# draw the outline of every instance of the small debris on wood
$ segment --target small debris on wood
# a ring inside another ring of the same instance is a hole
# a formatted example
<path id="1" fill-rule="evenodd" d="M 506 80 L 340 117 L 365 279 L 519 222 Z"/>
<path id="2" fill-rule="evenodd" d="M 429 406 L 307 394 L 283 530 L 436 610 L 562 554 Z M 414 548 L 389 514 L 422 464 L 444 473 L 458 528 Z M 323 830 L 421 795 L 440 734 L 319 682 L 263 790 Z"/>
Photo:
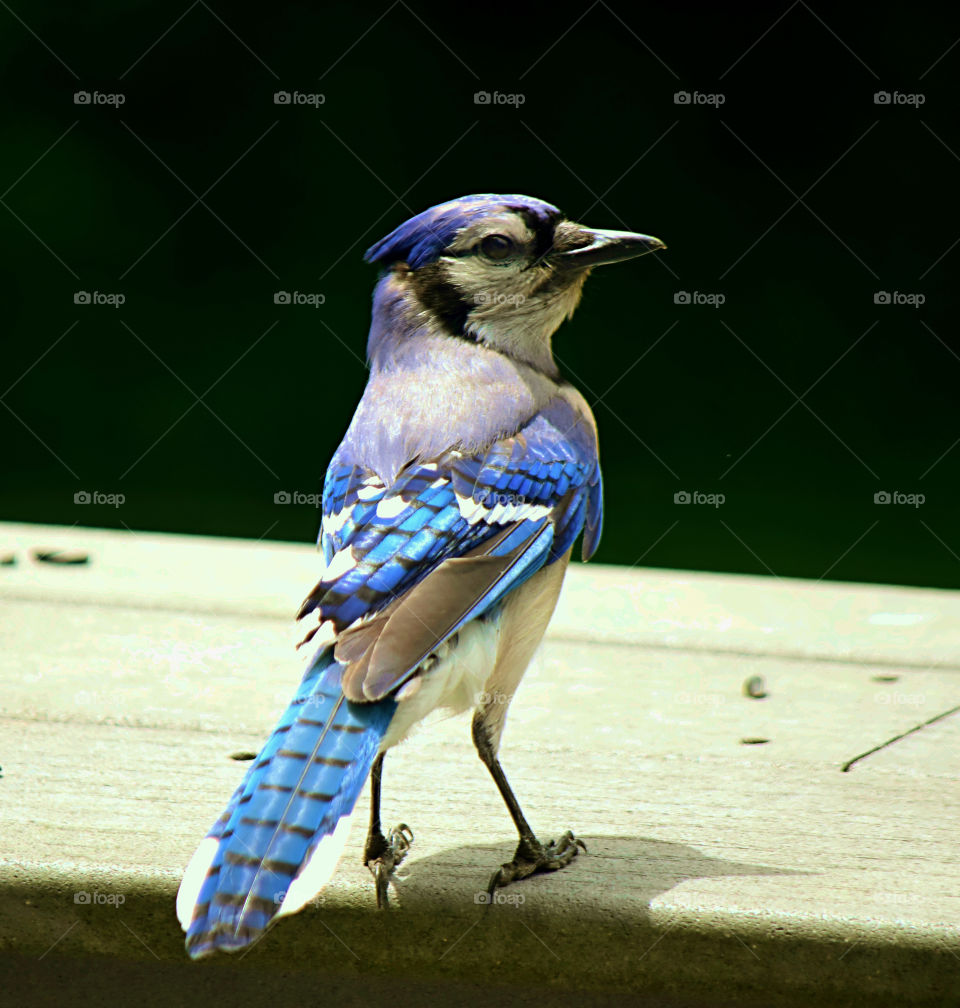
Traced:
<path id="1" fill-rule="evenodd" d="M 756 699 L 760 699 L 765 698 L 769 695 L 765 688 L 765 683 L 763 677 L 758 675 L 754 675 L 746 679 L 743 686 L 743 692 L 746 697 Z"/>
<path id="2" fill-rule="evenodd" d="M 55 549 L 35 549 L 31 552 L 35 560 L 42 563 L 65 565 L 82 565 L 90 562 L 90 554 L 81 550 Z"/>
<path id="3" fill-rule="evenodd" d="M 255 759 L 257 754 L 253 752 L 245 751 L 239 751 L 234 753 L 230 754 L 229 758 L 238 761 L 247 761 Z"/>
<path id="4" fill-rule="evenodd" d="M 745 737 L 740 740 L 740 744 L 747 745 L 755 745 L 766 744 L 770 742 L 770 739 L 761 737 Z"/>

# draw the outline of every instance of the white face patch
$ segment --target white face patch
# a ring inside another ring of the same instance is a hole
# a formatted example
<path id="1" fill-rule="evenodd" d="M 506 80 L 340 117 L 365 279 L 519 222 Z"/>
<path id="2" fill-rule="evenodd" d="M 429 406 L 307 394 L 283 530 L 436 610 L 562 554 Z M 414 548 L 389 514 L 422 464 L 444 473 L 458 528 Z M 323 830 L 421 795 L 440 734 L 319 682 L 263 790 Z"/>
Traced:
<path id="1" fill-rule="evenodd" d="M 588 270 L 562 274 L 553 273 L 549 265 L 533 265 L 537 249 L 537 236 L 519 214 L 508 211 L 467 227 L 457 237 L 441 260 L 444 280 L 452 285 L 467 308 L 466 332 L 480 342 L 513 358 L 524 361 L 550 375 L 556 372 L 550 341 L 554 332 L 576 309 Z M 492 260 L 479 248 L 484 238 L 499 234 L 515 243 L 517 253 L 502 260 Z"/>
<path id="2" fill-rule="evenodd" d="M 486 236 L 496 234 L 502 235 L 513 240 L 521 252 L 527 249 L 532 245 L 535 235 L 520 215 L 510 211 L 505 211 L 497 216 L 490 216 L 463 229 L 449 247 L 448 252 L 465 253 L 472 249 Z"/>
<path id="3" fill-rule="evenodd" d="M 503 303 L 506 298 L 517 298 L 520 293 L 515 287 L 523 284 L 535 245 L 535 234 L 520 216 L 507 212 L 497 217 L 487 218 L 464 229 L 458 236 L 442 259 L 444 278 L 456 287 L 471 310 Z M 501 260 L 491 260 L 479 248 L 484 239 L 495 235 L 502 236 L 514 244 L 515 253 Z"/>

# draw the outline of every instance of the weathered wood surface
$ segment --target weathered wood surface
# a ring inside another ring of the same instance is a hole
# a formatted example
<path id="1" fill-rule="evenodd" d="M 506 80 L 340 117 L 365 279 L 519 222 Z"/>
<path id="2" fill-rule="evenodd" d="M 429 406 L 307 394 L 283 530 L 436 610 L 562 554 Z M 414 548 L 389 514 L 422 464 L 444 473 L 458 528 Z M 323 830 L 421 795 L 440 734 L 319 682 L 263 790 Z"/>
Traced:
<path id="1" fill-rule="evenodd" d="M 534 828 L 545 838 L 572 827 L 590 849 L 567 870 L 504 890 L 511 900 L 486 911 L 475 899 L 515 843 L 509 819 L 470 742 L 468 719 L 450 719 L 427 726 L 386 760 L 385 822 L 407 821 L 417 836 L 390 914 L 376 913 L 370 878 L 358 863 L 363 829 L 356 828 L 337 876 L 317 908 L 281 924 L 249 954 L 199 966 L 186 962 L 172 904 L 179 873 L 245 769 L 232 755 L 256 750 L 293 691 L 304 657 L 294 654 L 290 616 L 317 576 L 320 561 L 308 546 L 0 524 L 0 549 L 18 562 L 0 568 L 0 836 L 0 970 L 22 986 L 27 1001 L 58 991 L 79 1003 L 164 989 L 174 1003 L 218 999 L 275 1002 L 279 994 L 337 992 L 331 1003 L 468 999 L 473 1003 L 613 1004 L 627 991 L 679 1004 L 960 1004 L 960 892 L 956 834 L 960 815 L 960 715 L 947 716 L 840 772 L 847 759 L 960 704 L 960 593 L 589 566 L 572 570 L 546 644 L 514 700 L 501 756 Z M 43 547 L 87 551 L 87 565 L 40 564 L 30 552 Z M 768 696 L 747 699 L 742 684 L 761 676 Z"/>

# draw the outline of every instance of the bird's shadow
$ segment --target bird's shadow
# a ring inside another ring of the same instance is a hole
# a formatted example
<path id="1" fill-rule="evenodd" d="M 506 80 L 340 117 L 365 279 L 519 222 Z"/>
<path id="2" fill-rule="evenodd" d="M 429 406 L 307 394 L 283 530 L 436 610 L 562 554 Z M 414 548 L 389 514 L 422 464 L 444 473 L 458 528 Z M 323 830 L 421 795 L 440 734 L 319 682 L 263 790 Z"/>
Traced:
<path id="1" fill-rule="evenodd" d="M 498 891 L 493 903 L 555 913 L 566 904 L 575 904 L 579 916 L 645 910 L 659 897 L 687 880 L 736 876 L 804 875 L 809 873 L 787 868 L 710 857 L 690 845 L 636 836 L 586 835 L 580 837 L 588 848 L 561 871 L 537 874 Z M 440 903 L 446 909 L 464 911 L 466 903 L 476 903 L 480 912 L 495 911 L 500 907 L 490 904 L 485 892 L 493 872 L 514 856 L 513 844 L 470 844 L 411 860 L 400 868 L 391 892 L 395 905 L 415 912 Z"/>
<path id="2" fill-rule="evenodd" d="M 373 880 L 356 864 L 342 893 L 330 892 L 305 913 L 287 920 L 270 935 L 242 958 L 250 965 L 291 961 L 338 963 L 337 969 L 372 975 L 402 975 L 421 982 L 453 984 L 442 1000 L 480 1005 L 505 983 L 532 993 L 532 1003 L 560 1004 L 560 991 L 580 991 L 576 1005 L 601 1004 L 593 997 L 583 1000 L 583 991 L 669 985 L 702 993 L 696 973 L 710 957 L 732 961 L 753 984 L 756 970 L 770 967 L 741 942 L 717 938 L 716 923 L 694 924 L 697 912 L 677 908 L 665 918 L 650 907 L 660 896 L 691 879 L 808 874 L 794 869 L 711 857 L 686 844 L 635 836 L 584 834 L 587 849 L 560 871 L 532 876 L 498 891 L 504 898 L 490 903 L 486 890 L 493 873 L 514 855 L 515 843 L 469 843 L 416 857 L 416 843 L 390 888 L 390 909 L 377 911 Z M 481 985 L 468 995 L 464 985 Z M 354 870 L 366 876 L 363 885 Z"/>

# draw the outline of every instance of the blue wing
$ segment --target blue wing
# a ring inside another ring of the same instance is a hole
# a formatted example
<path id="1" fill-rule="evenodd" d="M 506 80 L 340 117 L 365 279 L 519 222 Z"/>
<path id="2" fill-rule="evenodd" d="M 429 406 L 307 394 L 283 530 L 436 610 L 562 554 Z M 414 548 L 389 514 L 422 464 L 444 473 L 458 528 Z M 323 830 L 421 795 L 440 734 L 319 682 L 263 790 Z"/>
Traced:
<path id="1" fill-rule="evenodd" d="M 584 530 L 584 558 L 593 554 L 601 529 L 601 488 L 595 436 L 563 400 L 556 408 L 539 413 L 517 434 L 497 441 L 484 453 L 468 454 L 455 447 L 436 459 L 411 461 L 388 487 L 373 472 L 335 456 L 325 480 L 321 546 L 328 570 L 300 608 L 300 617 L 317 610 L 320 624 L 330 620 L 338 632 L 370 619 L 416 589 L 448 559 L 485 556 L 510 560 L 503 570 L 494 567 L 489 582 L 481 581 L 476 598 L 464 598 L 453 622 L 435 628 L 438 644 L 470 619 L 485 613 L 534 572 L 565 554 Z"/>

